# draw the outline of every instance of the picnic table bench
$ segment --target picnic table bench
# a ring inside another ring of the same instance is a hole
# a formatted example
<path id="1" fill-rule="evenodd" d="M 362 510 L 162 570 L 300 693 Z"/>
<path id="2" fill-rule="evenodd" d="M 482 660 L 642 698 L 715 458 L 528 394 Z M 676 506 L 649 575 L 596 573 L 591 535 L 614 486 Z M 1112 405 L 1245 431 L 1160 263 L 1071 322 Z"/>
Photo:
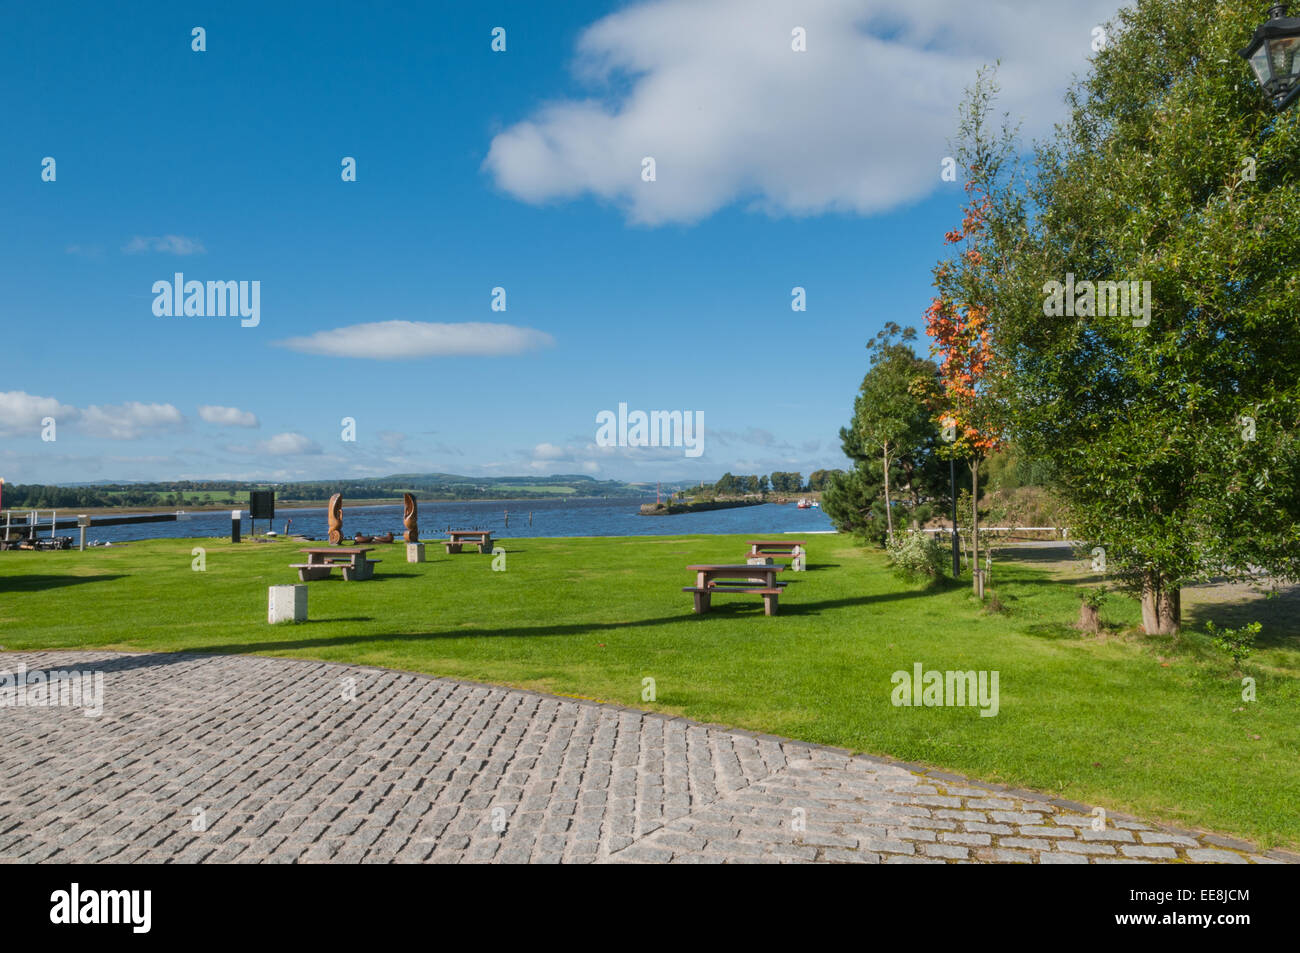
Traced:
<path id="1" fill-rule="evenodd" d="M 754 594 L 762 596 L 765 615 L 771 616 L 777 613 L 779 597 L 786 583 L 776 582 L 776 574 L 783 571 L 786 567 L 777 565 L 723 564 L 689 565 L 687 569 L 696 573 L 696 586 L 683 587 L 682 592 L 691 592 L 694 598 L 694 612 L 703 613 L 710 611 L 712 596 L 720 594 Z"/>
<path id="2" fill-rule="evenodd" d="M 479 553 L 489 552 L 492 548 L 493 543 L 491 531 L 457 530 L 448 530 L 449 538 L 443 542 L 448 554 L 461 553 L 464 545 L 472 545 L 477 547 Z"/>
<path id="3" fill-rule="evenodd" d="M 754 565 L 770 565 L 779 557 L 790 557 L 792 561 L 791 569 L 801 572 L 806 566 L 807 555 L 804 541 L 760 541 L 749 541 L 750 549 L 746 556 L 747 563 Z"/>
<path id="4" fill-rule="evenodd" d="M 373 560 L 366 558 L 366 553 L 372 551 L 372 547 L 328 547 L 324 548 L 306 548 L 299 550 L 308 555 L 308 562 L 304 564 L 291 564 L 290 568 L 298 569 L 300 581 L 304 582 L 328 578 L 335 567 L 340 567 L 345 581 L 360 581 L 372 578 L 374 565 L 383 560 Z"/>

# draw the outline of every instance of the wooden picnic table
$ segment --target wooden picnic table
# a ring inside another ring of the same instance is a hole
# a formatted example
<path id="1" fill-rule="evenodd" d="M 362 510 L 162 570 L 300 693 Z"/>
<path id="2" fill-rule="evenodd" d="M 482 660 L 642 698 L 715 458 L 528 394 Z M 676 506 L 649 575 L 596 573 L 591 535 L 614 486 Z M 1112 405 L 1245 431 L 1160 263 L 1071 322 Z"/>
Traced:
<path id="1" fill-rule="evenodd" d="M 804 550 L 805 545 L 803 541 L 782 540 L 776 541 L 760 541 L 748 541 L 751 554 L 760 554 L 795 555 Z"/>
<path id="2" fill-rule="evenodd" d="M 366 557 L 366 553 L 373 551 L 373 547 L 312 547 L 299 550 L 308 555 L 308 562 L 304 564 L 292 564 L 290 568 L 298 569 L 300 580 L 304 582 L 328 578 L 335 566 L 340 567 L 345 581 L 360 581 L 372 578 L 374 565 L 383 560 L 371 560 Z"/>
<path id="3" fill-rule="evenodd" d="M 779 596 L 785 584 L 776 582 L 776 574 L 787 568 L 779 565 L 721 564 L 688 565 L 687 570 L 696 572 L 696 587 L 683 587 L 683 592 L 692 592 L 694 599 L 694 609 L 697 614 L 710 611 L 712 596 L 720 594 L 757 594 L 763 597 L 765 615 L 775 615 L 778 607 Z"/>
<path id="4" fill-rule="evenodd" d="M 471 530 L 448 530 L 448 539 L 443 542 L 447 553 L 461 553 L 464 545 L 472 545 L 478 548 L 479 553 L 491 551 L 493 542 L 491 531 Z"/>
<path id="5" fill-rule="evenodd" d="M 769 541 L 749 541 L 750 550 L 746 557 L 748 563 L 752 565 L 764 565 L 773 563 L 776 558 L 791 557 L 793 570 L 800 571 L 806 568 L 807 553 L 804 542 L 791 540 Z"/>

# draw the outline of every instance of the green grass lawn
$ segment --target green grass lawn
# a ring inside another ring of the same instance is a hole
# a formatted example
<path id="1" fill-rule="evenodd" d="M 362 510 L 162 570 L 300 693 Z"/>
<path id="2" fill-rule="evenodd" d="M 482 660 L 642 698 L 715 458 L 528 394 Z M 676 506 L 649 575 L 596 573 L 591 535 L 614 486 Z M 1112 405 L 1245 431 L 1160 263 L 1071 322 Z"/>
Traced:
<path id="1" fill-rule="evenodd" d="M 1244 667 L 1257 681 L 1258 701 L 1242 702 L 1241 680 L 1201 636 L 1186 633 L 1180 641 L 1129 634 L 1139 618 L 1134 602 L 1112 597 L 1102 616 L 1113 627 L 1104 637 L 1082 636 L 1071 628 L 1080 604 L 1075 586 L 1027 563 L 1002 563 L 994 581 L 1005 613 L 988 613 L 961 587 L 927 589 L 898 581 L 880 556 L 837 536 L 812 537 L 810 572 L 782 574 L 790 582 L 778 617 L 764 617 L 757 597 L 719 598 L 708 616 L 691 612 L 689 562 L 736 562 L 746 536 L 507 540 L 507 572 L 493 572 L 489 555 L 446 556 L 432 543 L 426 564 L 406 564 L 402 546 L 381 546 L 375 580 L 351 584 L 336 578 L 310 583 L 310 623 L 271 627 L 265 622 L 268 585 L 294 582 L 299 544 L 162 539 L 84 552 L 0 553 L 0 644 L 7 649 L 101 648 L 140 651 L 245 652 L 367 664 L 503 684 L 614 702 L 925 763 L 989 780 L 1037 789 L 1135 814 L 1245 836 L 1267 846 L 1300 844 L 1300 639 L 1293 633 L 1268 641 Z M 998 670 L 1001 712 L 981 718 L 978 708 L 893 707 L 891 675 L 919 661 L 928 670 Z M 191 570 L 193 546 L 206 547 L 206 572 Z M 642 701 L 643 678 L 655 679 L 657 700 Z"/>

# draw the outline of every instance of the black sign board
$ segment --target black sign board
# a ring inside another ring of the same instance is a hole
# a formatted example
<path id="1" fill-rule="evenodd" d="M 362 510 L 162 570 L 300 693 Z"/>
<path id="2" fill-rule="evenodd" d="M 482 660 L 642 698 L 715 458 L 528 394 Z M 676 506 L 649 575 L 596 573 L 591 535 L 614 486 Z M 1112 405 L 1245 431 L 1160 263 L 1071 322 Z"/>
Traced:
<path id="1" fill-rule="evenodd" d="M 274 490 L 252 490 L 250 494 L 249 501 L 250 519 L 254 520 L 265 519 L 269 521 L 274 519 Z"/>

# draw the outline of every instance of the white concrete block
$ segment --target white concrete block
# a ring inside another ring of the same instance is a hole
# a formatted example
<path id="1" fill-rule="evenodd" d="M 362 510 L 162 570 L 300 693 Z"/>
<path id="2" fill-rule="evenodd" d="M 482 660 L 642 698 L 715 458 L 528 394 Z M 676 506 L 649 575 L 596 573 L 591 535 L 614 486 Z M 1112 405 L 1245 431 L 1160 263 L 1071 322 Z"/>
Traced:
<path id="1" fill-rule="evenodd" d="M 300 584 L 295 585 L 282 585 L 269 587 L 268 608 L 268 623 L 274 624 L 287 621 L 300 622 L 307 621 L 308 612 L 307 601 L 308 586 Z"/>
<path id="2" fill-rule="evenodd" d="M 422 543 L 406 543 L 406 553 L 408 563 L 420 563 L 425 562 L 425 545 Z"/>

